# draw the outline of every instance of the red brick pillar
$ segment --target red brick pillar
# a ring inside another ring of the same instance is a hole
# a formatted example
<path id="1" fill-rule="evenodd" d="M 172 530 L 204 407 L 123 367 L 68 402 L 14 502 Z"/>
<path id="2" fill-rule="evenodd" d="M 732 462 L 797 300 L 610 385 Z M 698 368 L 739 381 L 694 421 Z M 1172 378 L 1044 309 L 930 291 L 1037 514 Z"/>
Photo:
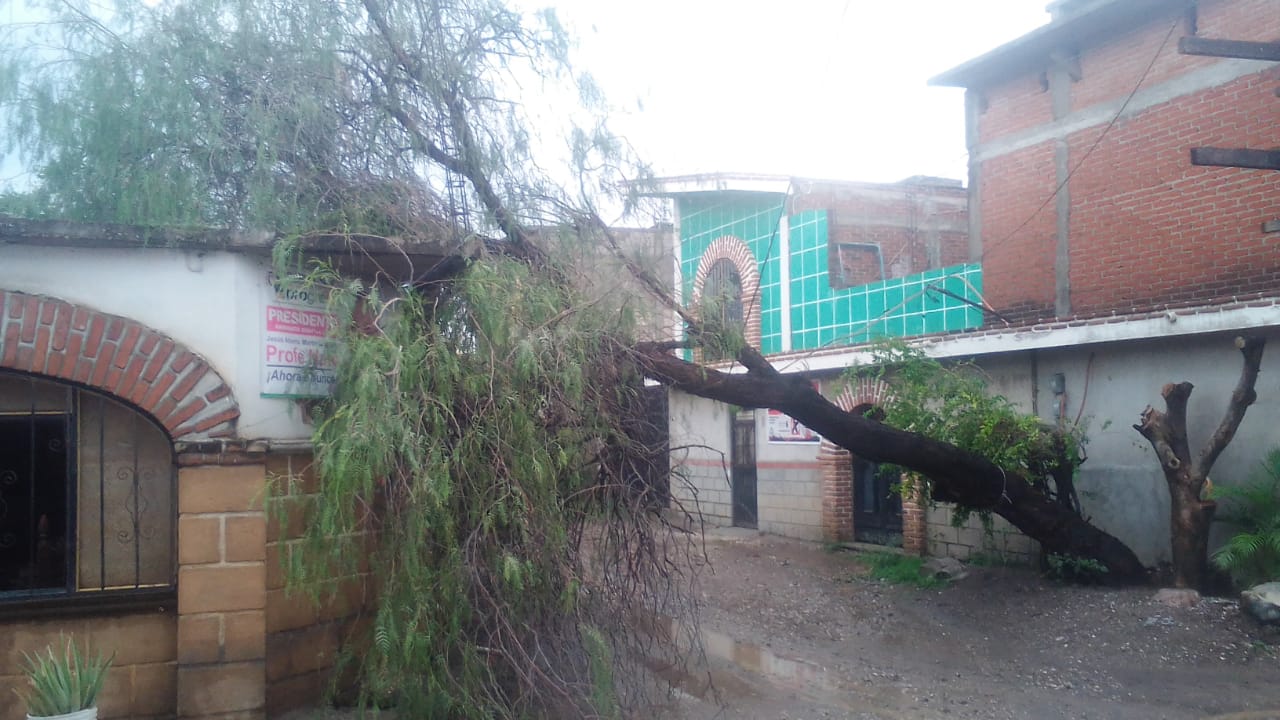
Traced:
<path id="1" fill-rule="evenodd" d="M 902 486 L 903 528 L 903 547 L 905 552 L 912 555 L 923 556 L 927 554 L 925 504 L 923 494 L 923 486 L 920 479 L 909 473 L 904 473 L 899 480 Z"/>
<path id="2" fill-rule="evenodd" d="M 839 447 L 824 438 L 820 447 L 818 459 L 822 469 L 822 515 L 823 537 L 826 542 L 847 542 L 854 540 L 853 485 L 852 456 L 847 450 Z"/>
<path id="3" fill-rule="evenodd" d="M 262 720 L 265 716 L 266 518 L 262 508 L 267 484 L 263 458 L 236 454 L 232 456 L 179 456 L 179 475 L 177 693 L 178 718 L 209 720 Z M 198 464 L 211 460 L 228 464 Z"/>

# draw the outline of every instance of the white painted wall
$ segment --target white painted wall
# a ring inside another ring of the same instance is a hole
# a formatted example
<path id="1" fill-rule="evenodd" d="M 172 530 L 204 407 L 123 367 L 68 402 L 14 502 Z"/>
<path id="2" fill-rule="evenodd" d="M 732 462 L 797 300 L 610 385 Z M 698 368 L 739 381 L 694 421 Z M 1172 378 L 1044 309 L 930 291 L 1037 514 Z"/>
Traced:
<path id="1" fill-rule="evenodd" d="M 1088 432 L 1088 459 L 1081 468 L 1077 482 L 1085 515 L 1134 549 L 1145 564 L 1169 560 L 1169 497 L 1158 462 L 1146 440 L 1132 427 L 1147 404 L 1163 410 L 1162 385 L 1187 380 L 1195 385 L 1188 407 L 1188 430 L 1193 454 L 1197 454 L 1222 417 L 1240 373 L 1241 356 L 1232 343 L 1235 335 L 1224 333 L 1187 338 L 1181 337 L 1035 351 L 1036 379 L 1032 375 L 1031 352 L 981 359 L 980 364 L 991 376 L 994 388 L 1011 389 L 1010 399 L 1025 400 L 1036 385 L 1038 415 L 1051 423 L 1056 420 L 1050 380 L 1054 373 L 1064 374 L 1066 394 L 1065 417 L 1069 425 L 1079 415 Z M 1210 475 L 1215 484 L 1228 485 L 1245 481 L 1269 449 L 1280 443 L 1280 329 L 1257 330 L 1269 340 L 1257 386 L 1258 400 L 1247 413 L 1235 438 L 1218 460 Z M 1215 546 L 1222 540 L 1226 529 L 1217 526 L 1213 541 Z"/>
<path id="2" fill-rule="evenodd" d="M 1046 422 L 1056 422 L 1052 375 L 1062 372 L 1065 383 L 1065 420 L 1072 424 L 1079 415 L 1088 435 L 1088 459 L 1080 470 L 1077 484 L 1085 514 L 1091 521 L 1124 541 L 1149 565 L 1169 560 L 1169 500 L 1162 473 L 1148 443 L 1132 427 L 1148 403 L 1162 409 L 1161 387 L 1168 382 L 1191 381 L 1195 386 L 1188 408 L 1188 429 L 1195 454 L 1220 421 L 1239 376 L 1242 359 L 1233 344 L 1234 332 L 1213 333 L 992 354 L 977 359 L 993 393 L 1003 394 L 1025 411 L 1035 410 Z M 768 444 L 763 411 L 756 412 L 760 527 L 767 532 L 815 539 L 821 536 L 821 486 L 818 470 L 767 468 L 768 463 L 800 463 L 816 460 L 817 447 Z M 1245 482 L 1268 451 L 1280 442 L 1280 327 L 1251 331 L 1269 338 L 1257 386 L 1258 400 L 1249 410 L 1234 440 L 1220 457 L 1210 477 L 1218 486 Z M 695 441 L 729 454 L 728 410 L 718 403 L 673 392 L 670 400 L 672 447 Z M 950 527 L 948 510 L 943 505 L 928 514 L 932 552 L 958 552 L 948 545 L 1006 553 L 1033 561 L 1035 543 L 1006 534 L 1007 524 L 998 521 L 995 539 L 980 537 L 976 521 L 960 529 Z M 699 458 L 703 466 L 682 468 L 695 483 L 703 512 L 714 522 L 729 523 L 729 490 L 723 469 L 704 467 L 721 456 L 711 450 L 690 450 L 673 454 L 673 466 L 681 467 L 681 457 Z M 1217 525 L 1212 542 L 1215 547 L 1223 541 L 1228 530 Z M 824 382 L 824 393 L 834 396 L 838 381 Z"/>
<path id="3" fill-rule="evenodd" d="M 729 526 L 732 520 L 729 474 L 730 450 L 730 410 L 725 404 L 670 390 L 669 402 L 671 462 L 673 473 L 670 484 L 674 508 L 682 507 L 694 515 L 700 511 L 707 524 Z"/>
<path id="4" fill-rule="evenodd" d="M 292 440 L 310 438 L 311 428 L 302 421 L 296 401 L 260 397 L 261 375 L 260 358 L 269 258 L 222 252 L 200 253 L 178 249 L 73 248 L 0 245 L 0 289 L 47 295 L 104 312 L 130 318 L 170 336 L 205 359 L 230 385 L 242 411 L 237 430 L 242 439 Z"/>
<path id="5" fill-rule="evenodd" d="M 672 497 L 692 508 L 694 499 L 708 524 L 729 526 L 732 521 L 731 490 L 727 465 L 730 461 L 730 408 L 724 404 L 674 391 L 669 396 L 672 466 L 677 476 L 672 478 Z M 819 445 L 768 443 L 766 411 L 758 409 L 755 413 L 756 436 L 758 528 L 764 532 L 812 540 L 821 539 L 821 477 L 816 465 Z"/>

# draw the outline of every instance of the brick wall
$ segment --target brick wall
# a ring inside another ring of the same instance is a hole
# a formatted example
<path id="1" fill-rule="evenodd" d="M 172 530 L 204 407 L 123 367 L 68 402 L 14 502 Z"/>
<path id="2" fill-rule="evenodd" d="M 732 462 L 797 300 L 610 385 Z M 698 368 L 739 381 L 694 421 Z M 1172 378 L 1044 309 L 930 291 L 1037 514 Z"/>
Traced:
<path id="1" fill-rule="evenodd" d="M 1181 12 L 1171 12 L 1134 29 L 1081 49 L 1078 59 L 1081 76 L 1076 82 L 1060 76 L 1070 113 L 1053 123 L 1049 110 L 1054 89 L 1041 88 L 1040 68 L 1029 66 L 1013 80 L 981 90 L 987 109 L 978 117 L 978 177 L 985 294 L 999 312 L 1017 323 L 1054 316 L 1055 258 L 1059 238 L 1057 209 L 1050 199 L 1058 182 L 1054 145 L 1065 143 L 1067 167 L 1076 168 L 1067 187 L 1070 314 L 1085 317 L 1226 300 L 1234 296 L 1280 292 L 1280 235 L 1261 232 L 1263 222 L 1280 216 L 1280 173 L 1191 166 L 1188 150 L 1195 146 L 1270 148 L 1280 142 L 1274 119 L 1280 114 L 1280 66 L 1179 55 L 1176 40 L 1190 29 Z M 1213 0 L 1200 3 L 1196 21 L 1200 37 L 1271 41 L 1280 36 L 1280 17 L 1273 0 Z M 1154 56 L 1155 62 L 1128 110 L 1084 159 Z M 1176 26 L 1160 55 L 1155 55 L 1175 22 Z"/>
<path id="2" fill-rule="evenodd" d="M 983 282 L 986 299 L 1006 317 L 1013 321 L 1051 316 L 1054 309 L 1054 288 L 1055 220 L 1052 207 L 1040 208 L 1055 188 L 1054 151 L 1052 142 L 1044 142 L 1017 152 L 984 161 L 979 181 L 979 195 L 982 204 Z"/>
<path id="3" fill-rule="evenodd" d="M 846 276 L 853 281 L 840 284 L 838 274 L 832 277 L 832 287 L 850 287 L 883 279 L 900 278 L 929 269 L 964 263 L 967 258 L 967 201 L 965 192 L 961 187 L 932 182 L 914 182 L 909 180 L 891 185 L 862 185 L 854 183 L 806 183 L 797 188 L 788 208 L 792 214 L 810 210 L 826 210 L 828 217 L 828 268 L 840 268 L 843 261 L 838 249 L 841 242 L 879 245 L 885 276 L 880 276 L 879 258 L 866 249 L 843 258 L 856 264 Z"/>
<path id="4" fill-rule="evenodd" d="M 154 417 L 176 441 L 233 436 L 240 411 L 228 385 L 205 361 L 174 340 L 135 321 L 53 298 L 14 291 L 0 291 L 0 366 L 89 386 L 134 404 Z"/>
<path id="5" fill-rule="evenodd" d="M 12 621 L 0 623 L 0 720 L 23 720 L 25 712 L 13 692 L 14 688 L 25 686 L 23 653 L 34 654 L 59 643 L 61 633 L 72 636 L 82 649 L 87 645 L 93 655 L 100 651 L 117 654 L 99 699 L 99 717 L 103 720 L 123 719 L 138 720 L 173 717 L 176 707 L 176 617 L 171 613 L 143 612 L 131 614 L 75 619 L 68 618 L 34 621 Z"/>
<path id="6" fill-rule="evenodd" d="M 1280 142 L 1275 119 L 1280 116 L 1280 99 L 1273 94 L 1280 79 L 1280 67 L 1160 105 L 1116 126 L 1072 179 L 1071 252 L 1072 310 L 1080 316 L 1147 309 L 1164 304 L 1200 303 L 1252 293 L 1280 290 L 1280 236 L 1261 232 L 1261 222 L 1280 215 L 1280 173 L 1190 166 L 1187 149 L 1193 146 L 1270 147 Z M 1078 157 L 1097 139 L 1100 129 L 1071 135 L 1069 156 Z"/>

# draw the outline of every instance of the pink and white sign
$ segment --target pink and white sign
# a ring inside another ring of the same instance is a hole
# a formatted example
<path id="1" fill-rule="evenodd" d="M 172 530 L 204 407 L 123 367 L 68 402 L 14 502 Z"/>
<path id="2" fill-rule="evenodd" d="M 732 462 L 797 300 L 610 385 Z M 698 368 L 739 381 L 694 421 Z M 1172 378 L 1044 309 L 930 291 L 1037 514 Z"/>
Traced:
<path id="1" fill-rule="evenodd" d="M 262 396 L 267 397 L 322 397 L 331 394 L 336 381 L 336 360 L 333 341 L 328 337 L 332 317 L 325 311 L 323 301 L 308 290 L 292 288 L 269 273 L 262 349 Z"/>

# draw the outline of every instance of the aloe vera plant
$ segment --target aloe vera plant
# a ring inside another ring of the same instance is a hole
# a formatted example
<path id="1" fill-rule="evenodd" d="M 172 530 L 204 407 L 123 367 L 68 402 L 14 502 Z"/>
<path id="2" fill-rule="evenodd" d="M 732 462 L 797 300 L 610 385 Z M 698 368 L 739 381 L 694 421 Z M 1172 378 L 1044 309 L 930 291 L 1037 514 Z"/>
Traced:
<path id="1" fill-rule="evenodd" d="M 115 655 L 105 658 L 100 653 L 93 658 L 81 653 L 71 638 L 61 638 L 58 652 L 51 646 L 43 653 L 36 653 L 34 657 L 26 654 L 26 672 L 31 686 L 27 691 L 15 690 L 27 706 L 29 717 L 50 717 L 74 712 L 94 707 L 106 675 Z"/>

